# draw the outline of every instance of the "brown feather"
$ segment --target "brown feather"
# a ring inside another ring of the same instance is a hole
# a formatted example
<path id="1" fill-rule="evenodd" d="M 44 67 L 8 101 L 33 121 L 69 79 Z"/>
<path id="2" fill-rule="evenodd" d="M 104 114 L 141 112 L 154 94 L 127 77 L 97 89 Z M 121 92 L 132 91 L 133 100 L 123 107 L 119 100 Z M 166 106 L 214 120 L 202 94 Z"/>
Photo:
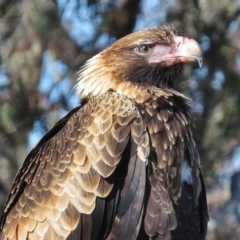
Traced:
<path id="1" fill-rule="evenodd" d="M 173 28 L 165 26 L 137 32 L 123 38 L 88 61 L 81 71 L 77 91 L 84 99 L 82 107 L 75 108 L 62 119 L 41 139 L 39 143 L 29 154 L 17 174 L 5 206 L 0 225 L 0 239 L 69 239 L 73 240 L 128 239 L 158 239 L 165 240 L 184 239 L 189 240 L 193 235 L 195 240 L 201 240 L 205 238 L 208 218 L 205 191 L 199 168 L 199 160 L 191 129 L 193 115 L 187 98 L 173 89 L 173 81 L 180 71 L 182 63 L 193 61 L 189 55 L 184 58 L 175 54 L 180 51 L 178 41 L 184 46 L 189 43 L 187 51 L 197 57 L 201 55 L 200 48 L 193 39 L 177 37 Z M 184 162 L 189 166 L 191 184 L 185 182 L 180 168 Z M 150 44 L 154 51 L 149 55 L 139 54 L 139 47 Z"/>

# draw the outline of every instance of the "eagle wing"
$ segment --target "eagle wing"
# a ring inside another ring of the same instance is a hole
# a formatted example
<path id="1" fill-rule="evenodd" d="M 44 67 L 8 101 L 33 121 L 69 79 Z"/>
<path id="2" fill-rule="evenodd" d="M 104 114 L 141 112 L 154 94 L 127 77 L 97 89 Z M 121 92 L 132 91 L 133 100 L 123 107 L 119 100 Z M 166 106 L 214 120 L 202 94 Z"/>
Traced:
<path id="1" fill-rule="evenodd" d="M 16 177 L 4 210 L 1 221 L 1 239 L 75 239 L 75 235 L 79 239 L 98 239 L 108 236 L 112 239 L 115 235 L 120 239 L 128 238 L 139 231 L 143 210 L 143 203 L 146 179 L 146 163 L 149 153 L 149 139 L 140 115 L 132 101 L 118 94 L 110 92 L 99 97 L 95 97 L 83 106 L 75 109 L 55 125 L 53 129 L 48 132 L 34 149 L 30 152 L 19 171 Z"/>

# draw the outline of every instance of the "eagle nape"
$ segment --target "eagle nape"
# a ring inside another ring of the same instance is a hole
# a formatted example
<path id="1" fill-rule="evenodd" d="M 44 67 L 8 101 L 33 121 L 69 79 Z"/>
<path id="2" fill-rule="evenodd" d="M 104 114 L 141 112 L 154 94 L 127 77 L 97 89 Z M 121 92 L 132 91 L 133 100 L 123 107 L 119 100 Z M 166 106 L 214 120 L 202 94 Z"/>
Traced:
<path id="1" fill-rule="evenodd" d="M 0 223 L 0 240 L 47 239 L 92 240 L 109 239 L 113 240 L 132 239 L 145 240 L 149 239 L 168 240 L 204 240 L 206 236 L 208 217 L 206 195 L 197 148 L 192 135 L 193 113 L 188 98 L 176 90 L 174 86 L 183 65 L 195 61 L 202 65 L 202 54 L 199 44 L 189 37 L 178 36 L 173 26 L 162 26 L 164 27 L 146 29 L 127 35 L 87 61 L 80 71 L 76 91 L 84 104 L 72 110 L 47 133 L 27 156 L 16 176 L 3 211 Z"/>

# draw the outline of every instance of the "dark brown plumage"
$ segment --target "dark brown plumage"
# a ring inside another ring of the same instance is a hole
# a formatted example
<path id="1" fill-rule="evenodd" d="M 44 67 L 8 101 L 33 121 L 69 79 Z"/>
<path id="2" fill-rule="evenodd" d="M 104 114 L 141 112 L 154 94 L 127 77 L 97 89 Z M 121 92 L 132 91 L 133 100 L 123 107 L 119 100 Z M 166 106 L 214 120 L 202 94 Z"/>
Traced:
<path id="1" fill-rule="evenodd" d="M 88 61 L 81 71 L 77 91 L 83 100 L 84 105 L 73 110 L 61 120 L 44 136 L 36 147 L 30 152 L 16 176 L 1 219 L 1 239 L 82 239 L 86 240 L 109 239 L 121 239 L 204 240 L 206 234 L 208 217 L 205 188 L 199 167 L 198 153 L 191 133 L 192 113 L 188 99 L 174 89 L 174 83 L 183 64 L 197 60 L 201 64 L 201 51 L 199 45 L 192 39 L 177 36 L 173 28 L 165 26 L 161 28 L 146 29 L 126 36 Z"/>

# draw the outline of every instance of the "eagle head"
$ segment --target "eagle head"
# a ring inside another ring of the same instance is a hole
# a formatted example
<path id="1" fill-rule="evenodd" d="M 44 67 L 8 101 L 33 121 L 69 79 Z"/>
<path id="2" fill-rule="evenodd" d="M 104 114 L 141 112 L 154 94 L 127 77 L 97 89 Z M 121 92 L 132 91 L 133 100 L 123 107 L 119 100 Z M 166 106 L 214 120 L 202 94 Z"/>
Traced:
<path id="1" fill-rule="evenodd" d="M 95 56 L 88 60 L 80 71 L 79 77 L 79 81 L 77 85 L 77 93 L 82 97 L 95 96 L 106 92 L 112 90 L 131 97 L 129 89 L 145 87 L 170 88 L 174 88 L 174 82 L 178 75 L 181 69 L 183 64 L 191 62 L 198 61 L 200 68 L 202 64 L 202 52 L 199 45 L 194 39 L 187 37 L 179 36 L 176 30 L 173 26 L 162 26 L 164 27 L 146 29 L 132 33 L 120 39 L 104 50 Z"/>

